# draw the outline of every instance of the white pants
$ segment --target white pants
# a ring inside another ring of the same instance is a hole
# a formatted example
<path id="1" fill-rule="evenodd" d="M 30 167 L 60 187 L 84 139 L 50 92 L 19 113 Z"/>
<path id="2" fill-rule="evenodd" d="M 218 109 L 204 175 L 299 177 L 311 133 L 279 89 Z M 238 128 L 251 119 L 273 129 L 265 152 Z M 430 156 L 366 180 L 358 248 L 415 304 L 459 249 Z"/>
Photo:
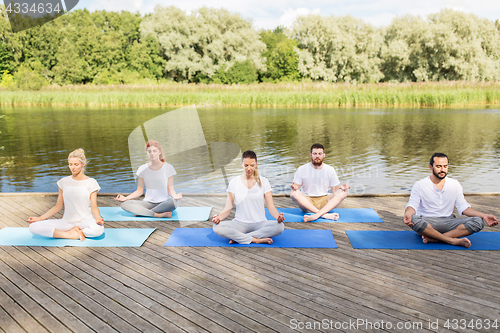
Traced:
<path id="1" fill-rule="evenodd" d="M 70 223 L 62 219 L 53 219 L 40 221 L 31 223 L 29 229 L 31 233 L 43 236 L 52 238 L 55 230 L 66 231 L 70 230 L 76 226 L 80 228 L 83 232 L 86 237 L 99 237 L 104 232 L 104 228 L 102 225 L 98 225 L 93 217 L 91 217 L 77 223 Z"/>
<path id="2" fill-rule="evenodd" d="M 284 229 L 284 223 L 279 223 L 275 220 L 271 220 L 254 223 L 241 222 L 236 220 L 230 221 L 222 221 L 218 224 L 213 224 L 213 229 L 216 234 L 227 239 L 230 239 L 240 244 L 250 244 L 254 238 L 262 238 L 273 237 L 281 234 Z"/>

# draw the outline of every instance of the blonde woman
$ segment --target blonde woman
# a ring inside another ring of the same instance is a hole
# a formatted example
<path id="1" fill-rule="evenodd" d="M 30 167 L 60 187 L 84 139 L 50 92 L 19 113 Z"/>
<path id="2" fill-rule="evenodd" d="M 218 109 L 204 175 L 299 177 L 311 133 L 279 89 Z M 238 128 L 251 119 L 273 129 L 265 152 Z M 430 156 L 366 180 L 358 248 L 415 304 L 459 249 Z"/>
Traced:
<path id="1" fill-rule="evenodd" d="M 252 151 L 245 151 L 242 155 L 242 166 L 244 170 L 244 174 L 234 178 L 230 181 L 227 191 L 228 193 L 225 207 L 222 212 L 218 215 L 213 216 L 213 231 L 220 236 L 230 240 L 230 244 L 236 242 L 241 244 L 258 243 L 262 243 L 273 244 L 272 237 L 276 236 L 282 233 L 284 229 L 284 215 L 279 213 L 275 207 L 272 198 L 271 187 L 267 179 L 258 175 L 257 164 L 257 155 Z M 236 209 L 235 218 L 230 221 L 222 221 L 229 215 L 234 203 L 236 203 Z M 265 215 L 264 202 L 266 203 L 269 211 L 276 220 L 268 221 Z"/>
<path id="2" fill-rule="evenodd" d="M 44 214 L 39 217 L 29 217 L 27 221 L 31 223 L 29 229 L 34 234 L 55 238 L 78 239 L 82 241 L 87 237 L 99 237 L 104 231 L 103 225 L 104 221 L 100 214 L 97 204 L 97 193 L 100 189 L 100 187 L 95 179 L 89 177 L 84 174 L 84 168 L 87 162 L 83 149 L 77 149 L 70 153 L 68 157 L 69 168 L 71 172 L 71 176 L 65 177 L 57 182 L 59 193 L 56 204 Z M 62 219 L 47 219 L 61 210 L 64 205 L 64 214 Z"/>
<path id="3" fill-rule="evenodd" d="M 160 143 L 157 141 L 151 140 L 146 143 L 146 151 L 150 161 L 140 167 L 137 172 L 138 180 L 137 190 L 127 196 L 119 195 L 114 199 L 121 202 L 121 208 L 137 216 L 145 216 L 161 218 L 170 218 L 174 210 L 178 207 L 179 201 L 182 197 L 182 193 L 176 193 L 174 189 L 174 176 L 176 172 L 173 166 L 165 161 Z M 133 199 L 140 197 L 144 191 L 146 187 L 146 193 L 143 201 Z"/>

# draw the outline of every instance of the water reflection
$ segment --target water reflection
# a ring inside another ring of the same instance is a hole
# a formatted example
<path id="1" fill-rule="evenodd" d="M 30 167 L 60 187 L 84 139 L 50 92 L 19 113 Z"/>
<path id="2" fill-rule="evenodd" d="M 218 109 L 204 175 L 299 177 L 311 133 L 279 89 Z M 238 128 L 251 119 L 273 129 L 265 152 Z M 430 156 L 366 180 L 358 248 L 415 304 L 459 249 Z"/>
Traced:
<path id="1" fill-rule="evenodd" d="M 429 157 L 437 150 L 450 155 L 450 175 L 462 182 L 465 192 L 499 192 L 500 120 L 500 109 L 466 110 L 445 110 L 335 109 L 197 109 L 206 142 L 230 142 L 239 146 L 242 150 L 253 149 L 259 155 L 259 172 L 270 179 L 274 192 L 287 192 L 296 168 L 309 160 L 308 151 L 312 143 L 319 142 L 327 148 L 325 162 L 335 167 L 342 182 L 348 181 L 354 193 L 408 193 L 415 181 L 429 174 L 427 166 Z M 0 114 L 6 116 L 0 120 L 0 145 L 5 147 L 0 153 L 0 191 L 5 192 L 28 191 L 57 192 L 56 181 L 69 173 L 66 160 L 68 153 L 78 147 L 84 148 L 90 160 L 86 173 L 99 180 L 103 192 L 130 192 L 136 188 L 130 164 L 127 138 L 134 129 L 149 120 L 171 110 L 164 108 L 121 109 L 51 108 L 10 108 L 2 107 Z M 191 154 L 180 159 L 174 166 L 180 175 L 176 179 L 176 191 L 196 193 L 224 192 L 226 186 L 220 169 L 201 177 L 193 178 L 188 171 L 204 169 L 201 161 Z M 239 161 L 235 160 L 224 169 L 229 178 L 240 173 Z"/>

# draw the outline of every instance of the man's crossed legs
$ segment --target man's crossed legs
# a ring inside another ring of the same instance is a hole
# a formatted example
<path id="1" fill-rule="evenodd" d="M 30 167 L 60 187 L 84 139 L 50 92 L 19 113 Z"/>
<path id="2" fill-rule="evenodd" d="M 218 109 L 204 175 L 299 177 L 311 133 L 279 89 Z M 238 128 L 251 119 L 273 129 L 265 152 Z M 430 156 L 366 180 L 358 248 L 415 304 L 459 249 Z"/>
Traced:
<path id="1" fill-rule="evenodd" d="M 304 222 L 314 221 L 321 217 L 327 219 L 336 220 L 339 218 L 339 214 L 335 213 L 327 213 L 331 210 L 337 207 L 347 196 L 346 190 L 339 188 L 335 192 L 325 196 L 319 197 L 309 197 L 305 195 L 299 190 L 293 190 L 291 193 L 291 197 L 295 204 L 296 204 L 306 213 L 310 212 L 315 213 L 312 215 L 304 215 Z"/>
<path id="2" fill-rule="evenodd" d="M 458 238 L 467 236 L 480 231 L 484 228 L 485 224 L 483 219 L 479 217 L 475 217 L 457 218 L 453 215 L 446 217 L 425 217 L 414 215 L 413 214 L 412 219 L 413 226 L 410 227 L 416 232 L 421 235 L 424 243 L 441 241 L 449 244 L 470 247 L 471 243 L 468 238 Z"/>

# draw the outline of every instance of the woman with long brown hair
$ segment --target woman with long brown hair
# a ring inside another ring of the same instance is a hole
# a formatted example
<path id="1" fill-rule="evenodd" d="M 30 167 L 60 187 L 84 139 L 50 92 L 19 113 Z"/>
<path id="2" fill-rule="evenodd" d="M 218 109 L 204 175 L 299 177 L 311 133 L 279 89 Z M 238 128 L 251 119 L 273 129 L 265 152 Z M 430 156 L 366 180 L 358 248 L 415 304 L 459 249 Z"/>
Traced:
<path id="1" fill-rule="evenodd" d="M 262 243 L 273 244 L 272 237 L 276 236 L 282 233 L 284 229 L 284 215 L 279 213 L 275 207 L 273 202 L 270 183 L 265 177 L 259 176 L 257 168 L 257 155 L 252 151 L 245 151 L 242 155 L 242 166 L 244 170 L 244 174 L 234 178 L 230 181 L 227 191 L 228 193 L 225 207 L 220 214 L 213 217 L 213 231 L 220 236 L 230 240 L 229 244 L 236 242 L 241 244 L 258 243 Z M 230 221 L 222 221 L 229 215 L 234 203 L 236 203 L 236 211 L 235 218 Z M 270 213 L 276 220 L 267 220 L 265 215 L 264 202 L 266 203 Z"/>

